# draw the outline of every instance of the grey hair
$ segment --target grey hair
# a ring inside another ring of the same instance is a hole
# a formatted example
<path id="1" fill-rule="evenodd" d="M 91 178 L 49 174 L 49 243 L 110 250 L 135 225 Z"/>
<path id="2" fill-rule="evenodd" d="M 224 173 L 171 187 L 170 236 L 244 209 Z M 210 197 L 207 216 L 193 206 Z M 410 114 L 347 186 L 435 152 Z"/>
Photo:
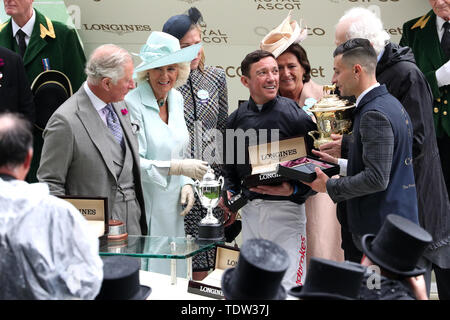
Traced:
<path id="1" fill-rule="evenodd" d="M 124 77 L 124 67 L 125 63 L 132 60 L 132 58 L 128 51 L 120 47 L 113 44 L 105 44 L 95 49 L 91 55 L 86 65 L 85 71 L 88 83 L 98 85 L 102 78 L 110 78 L 115 85 L 120 79 Z"/>
<path id="2" fill-rule="evenodd" d="M 189 76 L 190 72 L 190 62 L 182 62 L 184 63 L 179 63 L 177 64 L 178 68 L 178 73 L 176 81 L 174 87 L 179 87 L 185 84 Z M 138 83 L 147 79 L 148 75 L 148 70 L 143 70 L 145 71 L 138 72 L 136 75 L 136 80 Z"/>
<path id="3" fill-rule="evenodd" d="M 384 30 L 382 20 L 368 9 L 361 7 L 355 7 L 346 11 L 344 15 L 339 20 L 338 24 L 350 18 L 352 21 L 346 33 L 346 40 L 357 38 L 363 38 L 369 40 L 374 48 L 377 55 L 382 51 L 390 37 L 388 33 Z"/>

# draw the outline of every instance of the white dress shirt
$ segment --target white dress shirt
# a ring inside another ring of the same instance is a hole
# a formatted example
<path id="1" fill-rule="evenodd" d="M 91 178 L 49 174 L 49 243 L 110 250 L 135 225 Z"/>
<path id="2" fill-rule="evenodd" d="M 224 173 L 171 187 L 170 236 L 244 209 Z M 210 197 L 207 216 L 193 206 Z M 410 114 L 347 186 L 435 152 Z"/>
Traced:
<path id="1" fill-rule="evenodd" d="M 86 81 L 83 84 L 83 88 L 84 88 L 92 104 L 100 116 L 103 122 L 107 125 L 106 116 L 107 112 L 104 108 L 106 107 L 107 103 L 106 103 L 96 96 L 89 87 Z"/>
<path id="2" fill-rule="evenodd" d="M 444 33 L 444 28 L 443 26 L 446 21 L 442 18 L 438 16 L 436 16 L 436 26 L 439 40 L 442 41 L 442 37 Z"/>
<path id="3" fill-rule="evenodd" d="M 17 32 L 20 28 L 25 34 L 25 41 L 27 45 L 28 46 L 30 39 L 34 26 L 36 20 L 36 16 L 35 11 L 33 8 L 33 13 L 31 18 L 28 21 L 23 27 L 19 27 L 14 20 L 15 19 L 11 19 L 12 25 L 12 29 L 13 37 L 16 38 L 17 44 L 19 44 L 19 39 L 17 35 Z"/>

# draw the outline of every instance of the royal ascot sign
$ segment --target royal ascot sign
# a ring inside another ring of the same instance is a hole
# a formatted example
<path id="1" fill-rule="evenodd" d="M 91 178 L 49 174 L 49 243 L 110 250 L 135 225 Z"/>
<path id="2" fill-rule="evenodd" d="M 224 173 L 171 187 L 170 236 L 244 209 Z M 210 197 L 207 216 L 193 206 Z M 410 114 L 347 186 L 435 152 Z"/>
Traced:
<path id="1" fill-rule="evenodd" d="M 421 16 L 430 10 L 429 2 L 424 0 L 168 0 L 164 1 L 158 0 L 34 0 L 34 6 L 46 14 L 49 18 L 72 24 L 76 27 L 84 45 L 87 56 L 98 46 L 105 43 L 114 43 L 136 54 L 145 42 L 151 31 L 161 30 L 164 23 L 170 16 L 183 13 L 193 6 L 197 7 L 202 13 L 204 20 L 202 27 L 203 46 L 205 51 L 206 64 L 223 68 L 227 76 L 230 112 L 237 108 L 239 100 L 247 100 L 249 96 L 248 89 L 243 86 L 240 81 L 241 74 L 240 63 L 247 53 L 259 48 L 260 41 L 269 31 L 280 24 L 290 10 L 294 19 L 300 22 L 308 31 L 308 36 L 301 45 L 306 49 L 312 69 L 312 79 L 322 85 L 331 83 L 333 72 L 333 60 L 335 25 L 346 10 L 356 6 L 362 6 L 371 10 L 381 18 L 387 31 L 391 37 L 391 41 L 398 43 L 401 37 L 403 23 L 413 18 Z M 8 18 L 3 11 L 3 6 L 0 6 L 0 20 L 4 21 Z M 67 11 L 63 12 L 65 3 Z M 136 58 L 135 63 L 141 62 Z"/>
<path id="2" fill-rule="evenodd" d="M 192 6 L 198 7 L 203 16 L 202 35 L 207 65 L 223 68 L 227 76 L 230 112 L 237 108 L 238 100 L 248 100 L 248 89 L 243 86 L 240 81 L 241 74 L 240 63 L 247 53 L 259 48 L 259 43 L 263 37 L 286 17 L 287 11 L 292 10 L 294 20 L 302 21 L 302 25 L 308 29 L 308 38 L 301 44 L 306 48 L 312 69 L 311 76 L 318 84 L 330 84 L 332 76 L 335 25 L 344 12 L 354 6 L 365 6 L 380 16 L 393 42 L 400 42 L 402 24 L 406 21 L 430 11 L 428 1 L 418 0 L 257 0 L 133 0 L 126 2 L 122 0 L 65 0 L 66 6 L 79 6 L 81 15 L 79 32 L 84 42 L 88 54 L 101 43 L 111 42 L 120 45 L 133 52 L 138 52 L 152 30 L 161 30 L 164 23 L 171 16 L 185 12 Z"/>
<path id="3" fill-rule="evenodd" d="M 226 32 L 221 31 L 223 30 L 217 29 L 210 29 L 202 28 L 202 39 L 203 43 L 208 44 L 214 43 L 216 44 L 225 43 L 229 43 L 229 37 Z"/>
<path id="4" fill-rule="evenodd" d="M 257 11 L 258 10 L 300 10 L 302 1 L 298 0 L 253 0 L 251 1 L 255 3 Z"/>

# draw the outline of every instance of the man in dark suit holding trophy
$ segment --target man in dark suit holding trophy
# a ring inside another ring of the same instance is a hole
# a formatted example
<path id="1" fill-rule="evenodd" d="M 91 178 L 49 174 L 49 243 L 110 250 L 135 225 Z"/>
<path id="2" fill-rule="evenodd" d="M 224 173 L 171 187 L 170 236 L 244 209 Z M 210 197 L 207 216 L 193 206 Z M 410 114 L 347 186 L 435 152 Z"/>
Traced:
<path id="1" fill-rule="evenodd" d="M 385 85 L 380 85 L 377 81 L 375 72 L 377 63 L 377 55 L 369 40 L 358 38 L 349 40 L 338 46 L 334 52 L 334 72 L 333 81 L 343 96 L 356 96 L 356 103 L 352 135 L 354 140 L 349 149 L 348 160 L 335 158 L 323 152 L 313 150 L 314 154 L 320 156 L 323 160 L 340 164 L 341 172 L 339 179 L 330 178 L 316 167 L 317 178 L 311 183 L 305 183 L 318 192 L 327 192 L 334 202 L 347 201 L 347 215 L 349 231 L 351 232 L 355 246 L 361 251 L 361 237 L 367 233 L 378 233 L 387 215 L 393 212 L 418 224 L 418 213 L 416 191 L 412 161 L 412 147 L 413 131 L 410 118 L 399 101 L 388 92 Z"/>

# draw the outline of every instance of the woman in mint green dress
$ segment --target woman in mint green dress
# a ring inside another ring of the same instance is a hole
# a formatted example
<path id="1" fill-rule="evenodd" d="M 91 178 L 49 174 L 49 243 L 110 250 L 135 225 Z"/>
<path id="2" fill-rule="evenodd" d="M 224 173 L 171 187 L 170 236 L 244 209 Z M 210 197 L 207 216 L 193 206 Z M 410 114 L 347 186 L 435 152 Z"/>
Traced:
<path id="1" fill-rule="evenodd" d="M 141 172 L 149 236 L 178 237 L 184 237 L 184 215 L 189 212 L 194 200 L 193 179 L 201 179 L 207 168 L 204 161 L 193 159 L 186 159 L 185 155 L 189 142 L 189 136 L 184 119 L 182 95 L 173 88 L 184 83 L 189 75 L 189 62 L 196 56 L 200 46 L 180 50 L 178 39 L 166 33 L 154 31 L 150 35 L 139 55 L 143 61 L 135 70 L 135 77 L 137 81 L 137 87 L 128 93 L 125 100 L 129 108 L 131 118 L 139 127 L 138 136 Z M 170 274 L 170 259 L 150 259 L 143 261 L 142 269 L 154 272 Z M 177 260 L 177 276 L 186 277 L 186 265 L 185 260 Z M 188 206 L 183 210 L 183 203 Z"/>

